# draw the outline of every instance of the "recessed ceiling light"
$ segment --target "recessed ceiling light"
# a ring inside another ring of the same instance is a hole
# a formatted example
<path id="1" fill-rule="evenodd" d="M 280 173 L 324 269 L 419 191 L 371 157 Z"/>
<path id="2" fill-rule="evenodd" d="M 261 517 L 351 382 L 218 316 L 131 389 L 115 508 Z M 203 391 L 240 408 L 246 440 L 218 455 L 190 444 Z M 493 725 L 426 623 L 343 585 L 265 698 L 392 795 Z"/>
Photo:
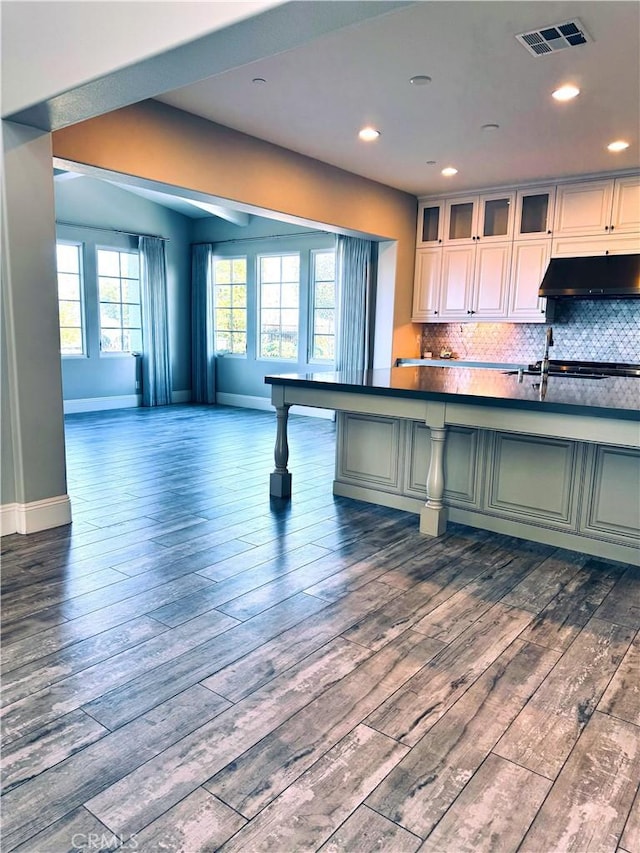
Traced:
<path id="1" fill-rule="evenodd" d="M 452 167 L 447 167 L 442 170 L 441 174 L 444 176 L 452 176 L 456 174 L 457 174 L 458 170 L 456 168 Z"/>
<path id="2" fill-rule="evenodd" d="M 481 130 L 488 133 L 494 132 L 499 129 L 500 125 L 496 123 L 486 123 L 481 126 Z"/>
<path id="3" fill-rule="evenodd" d="M 418 86 L 423 86 L 428 84 L 432 82 L 432 78 L 426 75 L 417 75 L 412 77 L 409 81 L 411 85 Z"/>
<path id="4" fill-rule="evenodd" d="M 611 143 L 607 146 L 608 150 L 612 152 L 620 152 L 627 149 L 629 147 L 629 143 L 623 140 L 618 140 Z"/>
<path id="5" fill-rule="evenodd" d="M 259 77 L 257 77 L 252 79 L 252 83 L 259 85 L 265 84 L 267 82 L 265 78 Z"/>
<path id="6" fill-rule="evenodd" d="M 361 140 L 368 141 L 373 141 L 377 139 L 381 134 L 378 130 L 372 127 L 365 127 L 359 131 L 358 135 Z"/>
<path id="7" fill-rule="evenodd" d="M 567 101 L 576 97 L 580 92 L 579 88 L 572 84 L 565 84 L 552 93 L 553 98 L 559 101 Z"/>

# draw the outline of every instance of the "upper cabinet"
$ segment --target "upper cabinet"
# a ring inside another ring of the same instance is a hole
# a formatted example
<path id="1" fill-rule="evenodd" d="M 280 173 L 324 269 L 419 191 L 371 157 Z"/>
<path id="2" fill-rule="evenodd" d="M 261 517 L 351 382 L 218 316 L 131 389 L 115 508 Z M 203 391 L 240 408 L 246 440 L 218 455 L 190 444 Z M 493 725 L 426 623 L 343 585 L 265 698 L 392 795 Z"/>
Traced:
<path id="1" fill-rule="evenodd" d="M 434 247 L 443 242 L 444 220 L 444 202 L 420 202 L 418 212 L 418 220 L 417 247 Z"/>
<path id="2" fill-rule="evenodd" d="M 551 235 L 552 231 L 555 196 L 555 186 L 517 191 L 514 240 L 532 239 L 538 240 L 542 237 Z"/>
<path id="3" fill-rule="evenodd" d="M 515 192 L 499 193 L 445 200 L 444 221 L 444 243 L 466 243 L 510 240 L 513 234 Z"/>
<path id="4" fill-rule="evenodd" d="M 558 186 L 558 190 L 554 231 L 554 237 L 601 236 L 622 233 L 632 233 L 640 229 L 640 178 L 636 176 L 596 181 L 586 181 Z"/>

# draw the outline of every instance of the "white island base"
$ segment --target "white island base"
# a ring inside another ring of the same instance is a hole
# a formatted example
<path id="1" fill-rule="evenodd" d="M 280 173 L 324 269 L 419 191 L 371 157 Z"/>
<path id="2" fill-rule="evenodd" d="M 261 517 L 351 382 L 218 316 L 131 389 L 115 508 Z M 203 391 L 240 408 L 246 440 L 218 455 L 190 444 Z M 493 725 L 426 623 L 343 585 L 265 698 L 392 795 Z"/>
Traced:
<path id="1" fill-rule="evenodd" d="M 278 413 L 278 438 L 276 444 L 276 470 L 272 476 L 272 494 L 291 494 L 291 483 L 287 465 L 286 427 L 288 407 L 294 404 L 330 408 L 338 411 L 335 494 L 420 514 L 420 530 L 430 537 L 444 534 L 448 520 L 640 566 L 640 451 L 638 447 L 638 424 L 632 420 L 552 411 L 536 411 L 493 405 L 392 397 L 341 390 L 272 384 L 272 401 Z"/>

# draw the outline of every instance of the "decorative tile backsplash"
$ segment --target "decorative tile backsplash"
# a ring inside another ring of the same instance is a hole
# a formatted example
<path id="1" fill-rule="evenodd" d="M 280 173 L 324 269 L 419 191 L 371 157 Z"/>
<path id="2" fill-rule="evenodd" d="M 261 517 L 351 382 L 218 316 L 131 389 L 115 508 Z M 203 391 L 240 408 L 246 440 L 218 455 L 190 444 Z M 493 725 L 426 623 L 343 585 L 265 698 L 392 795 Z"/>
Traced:
<path id="1" fill-rule="evenodd" d="M 554 318 L 550 323 L 554 331 L 554 346 L 551 351 L 551 359 L 565 359 L 640 363 L 640 300 L 622 299 L 618 300 L 557 300 Z M 526 363 L 534 362 L 542 357 L 547 326 L 541 324 L 481 323 L 425 324 L 422 336 L 422 352 L 431 351 L 436 358 L 443 349 L 449 349 L 457 359 Z"/>

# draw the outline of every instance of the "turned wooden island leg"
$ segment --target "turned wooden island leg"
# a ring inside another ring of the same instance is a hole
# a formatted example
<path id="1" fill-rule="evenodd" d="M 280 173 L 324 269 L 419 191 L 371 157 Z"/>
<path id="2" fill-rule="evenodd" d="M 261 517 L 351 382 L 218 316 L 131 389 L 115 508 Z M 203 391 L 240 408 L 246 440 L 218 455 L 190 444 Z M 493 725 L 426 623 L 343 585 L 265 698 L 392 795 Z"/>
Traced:
<path id="1" fill-rule="evenodd" d="M 274 454 L 275 468 L 270 477 L 270 496 L 283 498 L 291 496 L 291 475 L 287 468 L 289 453 L 287 434 L 288 413 L 289 405 L 285 404 L 276 407 L 277 425 L 277 433 Z"/>
<path id="2" fill-rule="evenodd" d="M 446 436 L 446 428 L 430 427 L 430 461 L 427 478 L 427 500 L 420 513 L 420 531 L 425 534 L 436 537 L 441 535 L 446 531 L 447 521 L 447 512 L 443 502 L 443 497 L 445 484 L 444 469 L 444 455 Z"/>

